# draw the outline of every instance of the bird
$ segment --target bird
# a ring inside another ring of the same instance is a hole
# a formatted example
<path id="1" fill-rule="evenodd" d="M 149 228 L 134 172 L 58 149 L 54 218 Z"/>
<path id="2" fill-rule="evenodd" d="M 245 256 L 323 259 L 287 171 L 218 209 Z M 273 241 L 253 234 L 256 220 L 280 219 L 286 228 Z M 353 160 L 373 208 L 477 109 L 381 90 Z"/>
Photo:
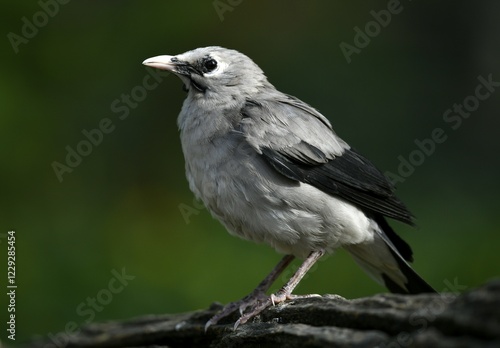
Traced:
<path id="1" fill-rule="evenodd" d="M 267 308 L 285 301 L 314 295 L 294 295 L 292 292 L 310 268 L 324 255 L 341 248 L 345 249 L 368 275 L 393 293 L 414 294 L 436 292 L 433 288 L 414 271 L 409 263 L 413 261 L 413 250 L 389 225 L 387 217 L 414 226 L 414 216 L 395 194 L 395 187 L 372 163 L 336 134 L 329 120 L 315 108 L 295 97 L 279 91 L 268 80 L 263 71 L 252 59 L 236 50 L 215 46 L 194 49 L 178 55 L 160 55 L 144 60 L 142 65 L 167 71 L 179 77 L 187 94 L 177 119 L 185 165 L 185 170 L 190 189 L 216 219 L 220 221 L 230 234 L 253 242 L 268 244 L 284 256 L 275 267 L 250 294 L 240 300 L 227 304 L 206 323 L 205 330 L 238 310 L 240 315 L 234 324 L 234 329 L 258 315 Z M 287 282 L 275 294 L 266 294 L 271 286 L 295 258 L 302 260 L 301 265 Z"/>

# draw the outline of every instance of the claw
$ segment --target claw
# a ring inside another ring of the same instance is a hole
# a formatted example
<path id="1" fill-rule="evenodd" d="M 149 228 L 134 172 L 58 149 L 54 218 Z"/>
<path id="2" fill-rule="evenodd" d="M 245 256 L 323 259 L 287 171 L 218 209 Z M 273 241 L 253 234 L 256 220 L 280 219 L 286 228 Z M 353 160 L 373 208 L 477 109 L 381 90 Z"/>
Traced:
<path id="1" fill-rule="evenodd" d="M 241 319 L 246 317 L 245 313 L 248 309 L 252 314 L 257 306 L 258 307 L 261 302 L 265 302 L 269 300 L 269 298 L 264 292 L 260 291 L 255 291 L 241 300 L 227 304 L 205 324 L 205 333 L 210 326 L 217 324 L 217 322 L 223 318 L 228 316 L 237 310 L 240 314 L 240 319 L 235 323 L 234 328 L 236 328 L 241 324 L 245 323 L 249 319 L 243 320 Z"/>
<path id="2" fill-rule="evenodd" d="M 268 296 L 263 293 L 254 293 L 238 301 L 228 304 L 218 313 L 211 318 L 205 325 L 205 333 L 209 327 L 217 323 L 221 319 L 229 315 L 238 309 L 240 316 L 233 325 L 233 330 L 236 330 L 240 325 L 244 324 L 254 317 L 258 315 L 270 306 L 275 306 L 287 300 L 292 300 L 302 298 L 319 297 L 321 296 L 316 294 L 304 295 L 293 295 L 289 293 L 281 291 L 276 292 L 278 293 Z"/>
<path id="3" fill-rule="evenodd" d="M 204 332 L 206 333 L 208 329 L 211 325 L 213 325 L 211 318 L 210 320 L 208 320 L 204 327 Z"/>
<path id="4" fill-rule="evenodd" d="M 240 324 L 241 322 L 240 323 L 241 319 L 241 316 L 235 323 L 233 327 L 233 331 L 237 331 L 236 330 Z"/>
<path id="5" fill-rule="evenodd" d="M 233 329 L 236 330 L 238 326 L 245 323 L 251 318 L 257 315 L 270 306 L 274 306 L 289 299 L 296 298 L 291 293 L 311 266 L 324 254 L 324 250 L 318 250 L 310 253 L 310 254 L 288 282 L 275 294 L 268 296 L 265 293 L 290 262 L 294 259 L 292 255 L 285 255 L 275 268 L 257 287 L 252 293 L 241 300 L 228 304 L 218 313 L 211 318 L 205 325 L 205 332 L 212 325 L 216 324 L 219 320 L 229 315 L 238 309 L 240 317 L 234 324 Z"/>

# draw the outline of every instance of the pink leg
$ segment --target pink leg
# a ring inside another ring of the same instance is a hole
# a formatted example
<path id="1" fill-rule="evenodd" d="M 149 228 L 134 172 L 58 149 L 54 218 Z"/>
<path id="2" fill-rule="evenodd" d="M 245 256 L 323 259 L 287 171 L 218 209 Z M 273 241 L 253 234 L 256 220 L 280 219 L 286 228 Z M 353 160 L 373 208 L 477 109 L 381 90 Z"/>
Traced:
<path id="1" fill-rule="evenodd" d="M 270 299 L 265 293 L 279 276 L 293 260 L 294 256 L 286 254 L 270 273 L 249 295 L 238 301 L 230 303 L 225 306 L 205 324 L 205 331 L 212 325 L 216 324 L 221 319 L 231 314 L 238 308 L 242 315 L 248 307 L 253 308 L 262 302 L 266 302 Z"/>
<path id="2" fill-rule="evenodd" d="M 266 301 L 260 301 L 256 303 L 250 308 L 249 312 L 243 314 L 235 323 L 234 328 L 235 329 L 241 324 L 243 324 L 253 317 L 259 314 L 269 306 L 278 304 L 288 299 L 292 299 L 302 297 L 310 297 L 315 295 L 295 296 L 291 294 L 292 292 L 315 262 L 324 255 L 324 250 L 312 251 L 288 282 L 276 293 L 268 297 Z"/>

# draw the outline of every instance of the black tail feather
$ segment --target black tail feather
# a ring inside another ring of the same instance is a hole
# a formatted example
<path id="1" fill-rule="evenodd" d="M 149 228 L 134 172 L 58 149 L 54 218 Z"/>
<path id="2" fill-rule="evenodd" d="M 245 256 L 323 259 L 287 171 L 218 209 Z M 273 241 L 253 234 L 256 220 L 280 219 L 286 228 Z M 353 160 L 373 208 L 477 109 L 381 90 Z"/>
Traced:
<path id="1" fill-rule="evenodd" d="M 404 259 L 409 262 L 413 262 L 413 252 L 409 244 L 402 239 L 399 235 L 397 235 L 384 217 L 380 215 L 379 215 L 372 217 L 377 223 L 382 230 L 393 244 L 397 250 Z"/>
<path id="2" fill-rule="evenodd" d="M 390 246 L 390 251 L 397 262 L 399 267 L 401 271 L 407 279 L 407 281 L 405 285 L 406 289 L 401 288 L 399 285 L 389 278 L 386 274 L 382 274 L 382 275 L 386 288 L 393 293 L 411 294 L 430 293 L 436 293 L 436 291 L 410 267 L 406 261 L 402 260 L 400 255 L 392 250 Z"/>

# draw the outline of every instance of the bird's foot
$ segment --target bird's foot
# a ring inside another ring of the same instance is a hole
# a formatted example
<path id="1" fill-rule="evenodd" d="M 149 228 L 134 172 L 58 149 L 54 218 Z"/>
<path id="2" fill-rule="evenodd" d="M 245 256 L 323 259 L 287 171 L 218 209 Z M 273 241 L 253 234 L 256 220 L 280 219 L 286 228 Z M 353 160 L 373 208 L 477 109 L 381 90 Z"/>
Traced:
<path id="1" fill-rule="evenodd" d="M 239 309 L 240 317 L 235 323 L 233 329 L 235 330 L 240 325 L 245 323 L 252 318 L 259 314 L 268 307 L 277 305 L 287 300 L 307 297 L 320 296 L 318 295 L 293 295 L 280 290 L 276 294 L 268 295 L 261 291 L 255 291 L 242 299 L 225 305 L 222 309 L 207 322 L 205 326 L 205 331 L 211 326 L 216 324 L 221 319 L 228 316 Z"/>
<path id="2" fill-rule="evenodd" d="M 289 292 L 283 291 L 283 289 L 274 294 L 269 295 L 266 301 L 262 301 L 249 308 L 249 311 L 242 313 L 241 317 L 235 322 L 234 326 L 234 330 L 240 325 L 246 323 L 250 319 L 256 316 L 268 307 L 277 305 L 288 300 L 294 300 L 302 298 L 320 297 L 320 295 L 316 294 L 298 295 L 294 295 Z"/>
<path id="3" fill-rule="evenodd" d="M 251 293 L 240 300 L 233 302 L 227 304 L 205 324 L 205 331 L 207 331 L 209 327 L 216 324 L 220 320 L 228 316 L 237 310 L 238 310 L 242 317 L 248 308 L 251 311 L 262 303 L 264 303 L 270 300 L 269 296 L 259 289 L 257 289 Z M 235 329 L 237 326 L 235 323 Z"/>
<path id="4" fill-rule="evenodd" d="M 232 330 L 236 330 L 238 326 L 247 322 L 252 318 L 258 315 L 268 307 L 277 305 L 288 300 L 293 300 L 305 298 L 320 297 L 322 296 L 318 294 L 294 295 L 282 289 L 276 293 L 269 296 L 261 291 L 255 291 L 238 301 L 230 303 L 225 306 L 205 324 L 205 333 L 209 327 L 216 324 L 221 319 L 228 316 L 238 309 L 240 314 L 240 318 L 235 323 Z"/>
<path id="5" fill-rule="evenodd" d="M 283 270 L 294 258 L 290 255 L 286 255 L 275 268 L 258 286 L 253 292 L 241 300 L 228 304 L 218 313 L 207 322 L 205 326 L 205 331 L 212 325 L 216 324 L 219 320 L 229 315 L 238 309 L 241 315 L 234 325 L 234 330 L 240 325 L 245 323 L 250 319 L 259 314 L 265 309 L 272 305 L 276 305 L 289 299 L 294 299 L 306 297 L 314 297 L 320 295 L 307 295 L 297 296 L 291 294 L 305 274 L 318 259 L 324 254 L 324 249 L 311 252 L 287 283 L 275 294 L 268 296 L 265 293 Z"/>

